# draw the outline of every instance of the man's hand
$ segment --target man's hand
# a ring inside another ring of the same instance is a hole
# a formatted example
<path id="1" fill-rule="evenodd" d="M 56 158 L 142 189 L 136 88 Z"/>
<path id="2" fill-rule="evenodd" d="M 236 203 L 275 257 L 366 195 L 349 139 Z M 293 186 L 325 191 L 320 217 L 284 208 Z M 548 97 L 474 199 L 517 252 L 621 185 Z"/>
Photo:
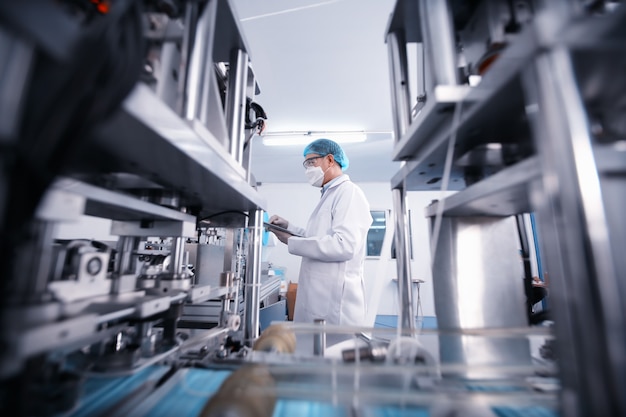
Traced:
<path id="1" fill-rule="evenodd" d="M 275 231 L 277 230 L 271 230 L 275 235 L 282 243 L 286 244 L 288 243 L 287 241 L 289 238 L 290 237 L 294 236 L 290 234 L 285 232 Z"/>
<path id="2" fill-rule="evenodd" d="M 276 215 L 270 216 L 269 223 L 274 224 L 278 226 L 282 227 L 286 229 L 288 228 L 289 222 L 286 220 Z"/>
<path id="3" fill-rule="evenodd" d="M 289 224 L 289 222 L 281 217 L 276 215 L 270 217 L 268 222 L 277 226 L 287 229 Z M 287 244 L 287 240 L 293 235 L 289 233 L 279 231 L 272 229 L 270 229 L 275 235 L 282 243 Z"/>

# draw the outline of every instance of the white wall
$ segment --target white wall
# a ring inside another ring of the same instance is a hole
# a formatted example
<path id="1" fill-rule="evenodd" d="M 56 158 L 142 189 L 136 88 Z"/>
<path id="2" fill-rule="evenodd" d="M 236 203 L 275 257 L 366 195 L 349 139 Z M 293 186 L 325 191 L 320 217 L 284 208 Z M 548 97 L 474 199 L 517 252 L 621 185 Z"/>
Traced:
<path id="1" fill-rule="evenodd" d="M 411 265 L 412 276 L 425 281 L 420 287 L 421 310 L 425 316 L 435 316 L 431 277 L 428 221 L 424 214 L 424 210 L 432 200 L 442 198 L 441 192 L 437 191 L 423 191 L 407 193 L 407 206 L 411 213 L 411 220 L 413 239 L 413 261 Z M 276 214 L 301 227 L 305 227 L 309 216 L 320 198 L 320 190 L 303 183 L 282 183 L 278 184 L 264 183 L 258 186 L 259 193 L 267 199 L 269 216 Z M 381 288 L 377 313 L 387 315 L 398 315 L 397 292 L 397 284 L 392 280 L 397 277 L 396 261 L 383 258 L 366 258 L 365 272 L 366 296 L 373 297 L 372 288 Z M 390 184 L 386 182 L 373 182 L 371 183 L 357 183 L 363 190 L 370 204 L 372 210 L 393 210 Z M 268 260 L 276 267 L 284 267 L 286 279 L 297 283 L 300 263 L 300 257 L 289 254 L 286 246 L 279 242 L 277 246 L 271 249 Z M 376 300 L 370 297 L 370 304 L 376 304 Z M 389 222 L 393 225 L 393 211 Z M 414 293 L 415 302 L 418 296 Z"/>

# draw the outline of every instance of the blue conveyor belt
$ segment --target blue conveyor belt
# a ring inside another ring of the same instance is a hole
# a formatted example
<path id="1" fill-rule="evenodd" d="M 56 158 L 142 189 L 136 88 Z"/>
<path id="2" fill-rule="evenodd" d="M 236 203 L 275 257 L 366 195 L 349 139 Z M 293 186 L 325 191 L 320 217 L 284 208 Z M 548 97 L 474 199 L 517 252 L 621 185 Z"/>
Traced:
<path id="1" fill-rule="evenodd" d="M 169 367 L 159 366 L 151 366 L 134 374 L 123 376 L 112 376 L 100 375 L 89 377 L 85 382 L 82 389 L 82 394 L 76 406 L 71 412 L 63 414 L 64 417 L 91 417 L 103 415 L 109 410 L 130 394 L 140 389 L 144 384 L 156 381 L 160 378 L 168 371 Z"/>
<path id="2" fill-rule="evenodd" d="M 223 370 L 213 370 L 195 369 L 191 368 L 182 370 L 184 372 L 174 387 L 156 403 L 150 405 L 143 415 L 147 417 L 161 417 L 182 416 L 189 417 L 198 416 L 204 406 L 210 397 L 218 390 L 222 383 L 231 373 L 231 371 Z"/>
<path id="3" fill-rule="evenodd" d="M 548 409 L 544 407 L 534 406 L 529 406 L 527 407 L 493 407 L 492 410 L 496 416 L 501 417 L 557 417 L 560 415 L 552 410 Z"/>
<path id="4" fill-rule="evenodd" d="M 272 417 L 287 417 L 291 416 L 306 417 L 325 417 L 329 416 L 336 417 L 351 417 L 355 415 L 347 406 L 343 405 L 334 406 L 327 403 L 323 403 L 307 401 L 287 400 L 278 400 Z M 359 411 L 357 415 L 364 417 L 430 417 L 427 409 L 416 407 L 410 407 L 404 408 L 392 406 L 365 406 L 357 408 Z"/>
<path id="5" fill-rule="evenodd" d="M 225 379 L 230 375 L 232 371 L 188 368 L 179 370 L 171 378 L 170 382 L 165 384 L 158 390 L 142 400 L 138 406 L 133 408 L 132 416 L 161 417 L 179 416 L 192 417 L 198 416 L 206 403 L 218 390 Z M 92 377 L 85 382 L 83 394 L 76 410 L 63 416 L 73 417 L 103 416 L 132 393 L 162 377 L 170 368 L 162 366 L 152 366 L 134 375 L 121 377 Z M 345 403 L 334 405 L 326 402 L 291 399 L 279 399 L 276 404 L 272 417 L 350 417 L 355 415 Z M 358 415 L 365 417 L 429 417 L 430 413 L 426 407 L 411 407 L 372 405 L 358 406 Z M 521 406 L 519 407 L 493 407 L 492 411 L 499 417 L 559 417 L 555 411 L 541 406 Z M 479 384 L 467 387 L 472 391 L 494 391 L 494 387 L 484 387 Z"/>

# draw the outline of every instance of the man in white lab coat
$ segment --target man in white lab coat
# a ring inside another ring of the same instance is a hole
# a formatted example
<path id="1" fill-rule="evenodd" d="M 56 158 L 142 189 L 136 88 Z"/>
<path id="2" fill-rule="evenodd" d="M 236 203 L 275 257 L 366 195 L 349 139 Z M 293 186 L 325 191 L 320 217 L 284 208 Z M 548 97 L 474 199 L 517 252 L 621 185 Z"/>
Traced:
<path id="1" fill-rule="evenodd" d="M 321 189 L 321 199 L 310 216 L 306 229 L 296 227 L 283 218 L 273 215 L 269 222 L 287 229 L 294 234 L 272 230 L 280 241 L 288 245 L 288 252 L 302 257 L 294 316 L 294 322 L 313 323 L 315 319 L 322 319 L 328 324 L 363 326 L 366 322 L 366 309 L 364 292 L 363 273 L 367 234 L 372 221 L 369 204 L 362 191 L 343 171 L 349 167 L 349 160 L 340 145 L 328 139 L 318 139 L 306 146 L 303 153 L 304 159 L 303 165 L 310 184 Z"/>

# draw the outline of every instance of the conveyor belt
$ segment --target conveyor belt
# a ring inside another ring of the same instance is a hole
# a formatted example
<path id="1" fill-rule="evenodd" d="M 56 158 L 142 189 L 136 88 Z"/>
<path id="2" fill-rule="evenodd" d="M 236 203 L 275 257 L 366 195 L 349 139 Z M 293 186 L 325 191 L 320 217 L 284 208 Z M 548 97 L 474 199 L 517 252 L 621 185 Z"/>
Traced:
<path id="1" fill-rule="evenodd" d="M 109 376 L 103 375 L 88 377 L 83 386 L 83 393 L 77 404 L 73 410 L 62 415 L 64 417 L 89 417 L 104 416 L 116 407 L 122 400 L 127 399 L 135 393 L 142 392 L 143 388 L 148 387 L 157 381 L 167 372 L 169 368 L 164 366 L 151 366 L 137 373 L 126 376 Z"/>
<path id="2" fill-rule="evenodd" d="M 190 417 L 198 416 L 207 402 L 218 390 L 225 379 L 232 373 L 228 370 L 211 370 L 191 368 L 180 369 L 157 388 L 154 384 L 171 368 L 163 366 L 152 366 L 132 376 L 116 377 L 99 376 L 90 378 L 85 382 L 83 395 L 76 409 L 71 413 L 66 413 L 63 417 L 111 416 L 116 415 L 153 417 L 186 416 Z M 341 400 L 336 405 L 329 402 L 306 400 L 291 398 L 284 398 L 277 401 L 272 417 L 324 417 L 328 416 L 347 417 L 430 417 L 429 407 L 411 406 L 374 405 L 368 404 L 352 407 Z M 556 411 L 540 406 L 527 405 L 514 407 L 498 406 L 492 407 L 493 416 L 501 417 L 559 417 Z M 487 392 L 502 391 L 502 387 L 476 385 L 467 386 L 467 391 L 482 391 Z M 152 391 L 148 393 L 142 391 L 145 386 Z"/>
<path id="3" fill-rule="evenodd" d="M 224 380 L 232 373 L 230 371 L 224 370 L 186 369 L 179 371 L 179 375 L 174 376 L 175 380 L 175 384 L 170 387 L 165 396 L 160 393 L 155 393 L 136 409 L 132 415 L 140 415 L 148 417 L 195 416 L 199 415 L 207 401 L 219 388 Z"/>

